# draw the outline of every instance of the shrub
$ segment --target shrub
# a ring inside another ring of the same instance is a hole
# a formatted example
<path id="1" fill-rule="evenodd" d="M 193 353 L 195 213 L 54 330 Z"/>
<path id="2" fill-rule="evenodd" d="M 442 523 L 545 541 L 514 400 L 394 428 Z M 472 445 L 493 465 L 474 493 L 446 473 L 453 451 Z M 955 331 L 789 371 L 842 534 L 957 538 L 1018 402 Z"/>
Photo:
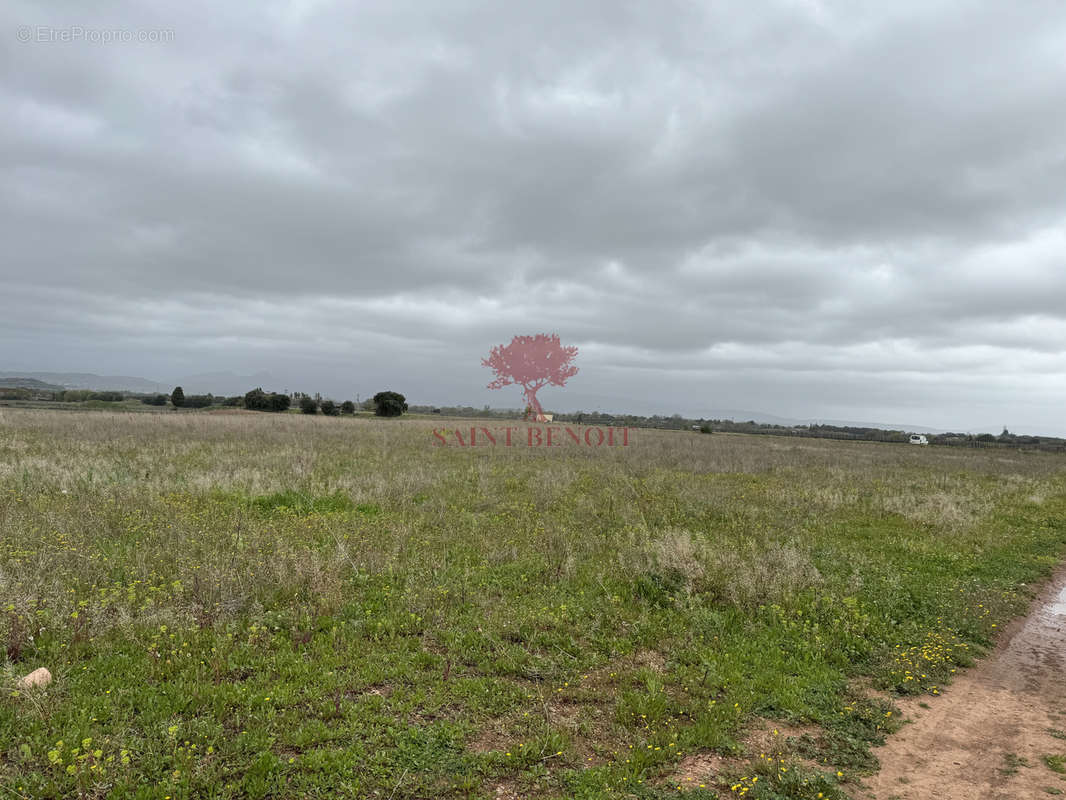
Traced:
<path id="1" fill-rule="evenodd" d="M 821 583 L 822 576 L 813 563 L 808 551 L 791 542 L 756 543 L 754 539 L 712 546 L 706 538 L 695 536 L 685 529 L 670 528 L 637 551 L 633 565 L 635 594 L 658 604 L 684 595 L 701 594 L 723 604 L 750 610 L 761 605 L 781 602 Z"/>
<path id="2" fill-rule="evenodd" d="M 302 413 L 312 415 L 318 413 L 318 403 L 311 397 L 305 394 L 301 396 L 299 403 L 300 410 Z"/>
<path id="3" fill-rule="evenodd" d="M 222 405 L 226 407 L 239 407 L 243 405 L 243 398 L 239 396 L 226 397 L 222 402 Z"/>
<path id="4" fill-rule="evenodd" d="M 399 416 L 408 410 L 408 405 L 404 396 L 398 393 L 390 391 L 384 391 L 376 394 L 373 398 L 373 402 L 376 416 L 390 417 Z"/>
<path id="5" fill-rule="evenodd" d="M 356 409 L 353 401 L 347 400 L 341 404 L 340 409 L 340 413 L 346 415 L 354 415 Z"/>
<path id="6" fill-rule="evenodd" d="M 274 412 L 284 412 L 290 407 L 291 399 L 287 394 L 267 393 L 260 387 L 246 393 L 244 400 L 245 407 L 251 410 Z"/>
<path id="7" fill-rule="evenodd" d="M 184 402 L 185 407 L 192 408 L 204 408 L 213 405 L 214 401 L 214 397 L 210 394 L 204 395 L 190 395 L 185 397 Z"/>
<path id="8" fill-rule="evenodd" d="M 165 406 L 168 404 L 169 400 L 167 396 L 163 394 L 158 394 L 154 395 L 150 395 L 140 398 L 143 404 L 155 406 Z"/>
<path id="9" fill-rule="evenodd" d="M 104 391 L 102 392 L 92 392 L 88 399 L 105 402 L 120 402 L 126 398 L 122 392 L 112 391 Z"/>
<path id="10" fill-rule="evenodd" d="M 182 407 L 185 403 L 185 396 L 181 386 L 177 386 L 173 391 L 171 395 L 171 402 L 174 407 Z"/>
<path id="11" fill-rule="evenodd" d="M 339 416 L 340 410 L 335 402 L 329 399 L 321 401 L 320 407 L 323 414 L 329 416 Z"/>
<path id="12" fill-rule="evenodd" d="M 244 405 L 247 409 L 264 411 L 269 409 L 269 402 L 266 394 L 261 388 L 257 388 L 246 393 L 244 397 Z"/>

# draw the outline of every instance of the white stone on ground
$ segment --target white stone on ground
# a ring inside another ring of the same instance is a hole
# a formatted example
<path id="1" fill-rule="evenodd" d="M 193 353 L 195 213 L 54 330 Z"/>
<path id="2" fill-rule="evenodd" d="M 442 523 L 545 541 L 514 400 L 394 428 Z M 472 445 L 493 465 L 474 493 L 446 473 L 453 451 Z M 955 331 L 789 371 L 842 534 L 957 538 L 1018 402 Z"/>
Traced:
<path id="1" fill-rule="evenodd" d="M 32 687 L 46 687 L 52 680 L 52 675 L 48 669 L 41 667 L 23 677 L 18 681 L 17 686 L 20 689 L 26 689 Z"/>

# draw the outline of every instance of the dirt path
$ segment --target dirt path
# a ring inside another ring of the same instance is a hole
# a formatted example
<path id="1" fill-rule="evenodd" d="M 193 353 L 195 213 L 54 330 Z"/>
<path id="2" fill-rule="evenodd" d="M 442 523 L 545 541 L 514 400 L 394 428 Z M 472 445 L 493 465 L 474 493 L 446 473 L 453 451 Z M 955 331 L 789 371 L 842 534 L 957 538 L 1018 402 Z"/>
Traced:
<path id="1" fill-rule="evenodd" d="M 1060 570 L 1027 617 L 1008 628 L 998 648 L 987 658 L 961 676 L 939 696 L 902 701 L 904 717 L 912 720 L 875 752 L 883 767 L 867 784 L 872 796 L 880 800 L 984 800 L 1044 798 L 1066 794 L 1066 774 L 1059 774 L 1045 763 L 1044 756 L 1066 755 L 1066 570 Z"/>

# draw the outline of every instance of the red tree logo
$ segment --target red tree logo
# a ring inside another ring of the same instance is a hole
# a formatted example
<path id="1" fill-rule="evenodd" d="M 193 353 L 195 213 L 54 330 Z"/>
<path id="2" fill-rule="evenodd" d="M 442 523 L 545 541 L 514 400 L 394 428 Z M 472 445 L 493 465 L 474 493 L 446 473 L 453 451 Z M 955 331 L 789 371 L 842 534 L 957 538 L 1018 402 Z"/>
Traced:
<path id="1" fill-rule="evenodd" d="M 562 346 L 558 335 L 538 334 L 534 336 L 515 336 L 509 345 L 499 345 L 493 348 L 487 358 L 482 359 L 482 365 L 492 369 L 497 377 L 487 387 L 491 389 L 499 389 L 512 384 L 522 386 L 527 407 L 526 412 L 539 421 L 543 421 L 543 410 L 536 396 L 538 391 L 546 385 L 564 386 L 568 379 L 577 374 L 578 368 L 570 364 L 579 352 L 576 346 Z"/>

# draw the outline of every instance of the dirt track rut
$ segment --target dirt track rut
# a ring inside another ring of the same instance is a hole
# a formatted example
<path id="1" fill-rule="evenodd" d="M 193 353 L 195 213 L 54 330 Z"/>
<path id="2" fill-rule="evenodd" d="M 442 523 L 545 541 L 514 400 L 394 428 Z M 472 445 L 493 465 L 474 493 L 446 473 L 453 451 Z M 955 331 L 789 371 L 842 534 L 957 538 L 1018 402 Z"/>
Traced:
<path id="1" fill-rule="evenodd" d="M 1066 755 L 1066 740 L 1051 733 L 1066 734 L 1066 569 L 1061 569 L 1026 617 L 1008 628 L 997 650 L 955 680 L 940 696 L 902 701 L 904 716 L 912 720 L 875 752 L 883 767 L 879 773 L 867 781 L 869 796 L 881 800 L 1013 800 L 1066 795 L 1066 775 L 1058 774 L 1045 763 L 1044 756 Z"/>

